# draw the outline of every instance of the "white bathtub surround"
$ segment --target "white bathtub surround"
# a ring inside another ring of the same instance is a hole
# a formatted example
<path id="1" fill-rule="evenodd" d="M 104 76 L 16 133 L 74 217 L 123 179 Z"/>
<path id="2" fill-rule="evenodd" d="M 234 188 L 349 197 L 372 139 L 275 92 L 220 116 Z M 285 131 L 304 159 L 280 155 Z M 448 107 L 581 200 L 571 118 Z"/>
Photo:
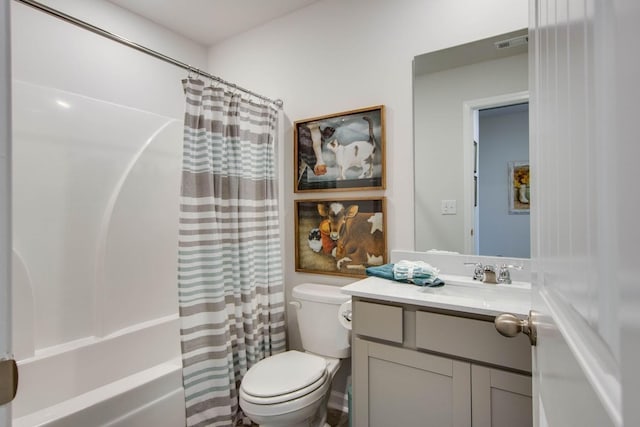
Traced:
<path id="1" fill-rule="evenodd" d="M 156 366 L 64 401 L 58 404 L 13 420 L 13 427 L 55 427 L 108 425 L 112 427 L 147 427 L 151 424 L 155 427 L 172 427 L 184 425 L 184 394 L 181 385 L 181 365 L 178 360 L 176 363 L 169 363 Z"/>
<path id="2" fill-rule="evenodd" d="M 92 337 L 37 351 L 35 356 L 19 361 L 20 379 L 20 388 L 13 406 L 13 426 L 18 427 L 43 426 L 49 427 L 101 425 L 114 422 L 113 426 L 145 426 L 149 425 L 171 427 L 184 424 L 184 396 L 181 379 L 181 363 L 176 354 L 177 342 L 168 341 L 167 337 L 178 336 L 179 320 L 176 314 L 130 327 L 103 338 Z M 158 423 L 148 424 L 155 419 Z"/>
<path id="3" fill-rule="evenodd" d="M 284 289 L 279 220 L 276 157 L 276 132 L 279 113 L 271 106 L 245 99 L 238 93 L 209 85 L 198 79 L 186 79 L 184 83 L 186 97 L 179 239 L 178 274 L 184 385 L 186 401 L 187 425 L 231 425 L 240 417 L 237 386 L 249 368 L 265 357 L 285 351 Z"/>

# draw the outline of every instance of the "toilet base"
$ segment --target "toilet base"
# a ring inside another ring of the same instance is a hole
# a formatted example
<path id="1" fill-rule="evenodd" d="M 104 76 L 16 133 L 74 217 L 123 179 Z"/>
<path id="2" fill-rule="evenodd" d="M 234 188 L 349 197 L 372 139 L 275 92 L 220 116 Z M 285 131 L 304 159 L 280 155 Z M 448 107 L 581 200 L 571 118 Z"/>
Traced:
<path id="1" fill-rule="evenodd" d="M 294 415 L 290 418 L 285 415 L 280 415 L 275 418 L 271 417 L 248 417 L 255 423 L 256 423 L 261 427 L 331 427 L 326 421 L 327 414 L 326 407 L 319 406 L 313 416 L 300 420 L 299 415 Z"/>
<path id="2" fill-rule="evenodd" d="M 252 421 L 262 427 L 331 427 L 326 421 L 328 413 L 328 401 L 331 389 L 330 387 L 324 390 L 324 396 L 310 405 L 289 413 L 270 416 L 258 416 L 254 414 L 245 413 Z"/>

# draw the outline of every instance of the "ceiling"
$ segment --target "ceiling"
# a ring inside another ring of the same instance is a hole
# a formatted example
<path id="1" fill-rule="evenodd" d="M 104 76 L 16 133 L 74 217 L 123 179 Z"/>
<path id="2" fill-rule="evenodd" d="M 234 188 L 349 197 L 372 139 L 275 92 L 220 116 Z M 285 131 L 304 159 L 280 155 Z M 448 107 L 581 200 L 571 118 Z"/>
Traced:
<path id="1" fill-rule="evenodd" d="M 528 52 L 528 43 L 502 49 L 497 49 L 495 43 L 507 41 L 514 39 L 519 39 L 528 35 L 528 29 L 524 29 L 515 31 L 437 51 L 427 53 L 416 57 L 414 63 L 414 75 L 418 75 L 436 72 L 472 64 L 484 61 L 494 60 Z"/>
<path id="2" fill-rule="evenodd" d="M 146 18 L 190 39 L 207 46 L 212 45 L 220 41 L 258 26 L 311 4 L 319 0 L 170 0 L 107 0 L 110 2 Z"/>

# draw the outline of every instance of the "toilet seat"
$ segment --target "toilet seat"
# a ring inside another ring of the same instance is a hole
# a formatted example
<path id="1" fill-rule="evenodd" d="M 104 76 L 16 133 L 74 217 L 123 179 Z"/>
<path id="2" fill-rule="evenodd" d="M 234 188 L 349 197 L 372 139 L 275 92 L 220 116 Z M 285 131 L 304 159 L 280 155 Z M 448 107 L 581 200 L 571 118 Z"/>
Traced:
<path id="1" fill-rule="evenodd" d="M 243 410 L 250 418 L 255 417 L 276 417 L 281 420 L 281 417 L 289 415 L 301 411 L 309 416 L 315 411 L 322 401 L 330 387 L 330 382 L 328 379 L 316 389 L 305 395 L 294 399 L 272 404 L 264 404 L 254 403 L 248 400 L 241 387 L 239 395 L 239 400 L 240 406 Z M 269 424 L 265 420 L 264 424 Z"/>
<path id="2" fill-rule="evenodd" d="M 315 355 L 293 351 L 287 351 L 260 361 L 249 370 L 242 381 L 240 389 L 241 397 L 247 402 L 259 405 L 271 405 L 293 400 L 309 394 L 326 384 L 328 380 L 327 363 L 325 359 Z"/>

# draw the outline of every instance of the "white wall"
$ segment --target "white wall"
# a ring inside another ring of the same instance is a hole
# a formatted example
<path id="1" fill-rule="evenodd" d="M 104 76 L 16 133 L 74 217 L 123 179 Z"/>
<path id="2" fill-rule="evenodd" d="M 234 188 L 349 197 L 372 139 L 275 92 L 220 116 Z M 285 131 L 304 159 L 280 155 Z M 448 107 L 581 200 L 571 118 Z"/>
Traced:
<path id="1" fill-rule="evenodd" d="M 38 0 L 43 4 L 96 26 L 141 45 L 199 68 L 205 68 L 207 63 L 206 47 L 175 33 L 170 30 L 118 6 L 106 0 Z M 19 3 L 14 1 L 12 7 L 19 7 Z M 88 56 L 87 60 L 94 60 Z"/>
<path id="2" fill-rule="evenodd" d="M 188 72 L 16 2 L 12 3 L 14 151 L 14 307 L 15 351 L 18 359 L 28 358 L 43 349 L 90 337 L 100 337 L 142 322 L 177 313 L 176 259 L 183 106 L 182 80 Z M 45 2 L 68 13 L 199 67 L 206 62 L 206 49 L 104 1 L 68 1 Z M 166 338 L 179 355 L 179 336 Z"/>
<path id="3" fill-rule="evenodd" d="M 187 72 L 169 64 L 37 11 L 15 1 L 11 5 L 12 12 L 13 62 L 14 78 L 61 89 L 69 89 L 87 96 L 173 117 L 183 117 L 183 104 L 175 101 L 182 98 L 182 86 L 173 84 L 174 79 L 186 78 Z M 206 49 L 200 45 L 103 0 L 48 0 L 42 2 L 63 12 L 185 62 L 200 67 L 206 65 Z M 172 82 L 171 86 L 165 85 L 166 89 L 158 90 L 159 82 Z M 28 47 L 36 49 L 29 57 L 23 50 Z"/>
<path id="4" fill-rule="evenodd" d="M 528 9 L 525 1 L 497 0 L 479 2 L 470 0 L 404 0 L 400 1 L 372 0 L 324 0 L 253 30 L 227 40 L 212 47 L 209 52 L 209 71 L 269 96 L 282 98 L 287 120 L 283 142 L 284 154 L 283 175 L 286 202 L 284 208 L 286 276 L 288 293 L 294 285 L 305 281 L 344 284 L 353 280 L 340 277 L 294 273 L 294 198 L 319 197 L 315 195 L 293 196 L 293 148 L 291 123 L 296 120 L 378 104 L 386 104 L 387 188 L 386 192 L 320 194 L 323 197 L 385 195 L 387 199 L 387 227 L 388 247 L 395 249 L 413 249 L 413 188 L 412 58 L 419 54 L 526 27 L 528 23 Z M 298 345 L 295 330 L 290 328 L 292 345 Z"/>

